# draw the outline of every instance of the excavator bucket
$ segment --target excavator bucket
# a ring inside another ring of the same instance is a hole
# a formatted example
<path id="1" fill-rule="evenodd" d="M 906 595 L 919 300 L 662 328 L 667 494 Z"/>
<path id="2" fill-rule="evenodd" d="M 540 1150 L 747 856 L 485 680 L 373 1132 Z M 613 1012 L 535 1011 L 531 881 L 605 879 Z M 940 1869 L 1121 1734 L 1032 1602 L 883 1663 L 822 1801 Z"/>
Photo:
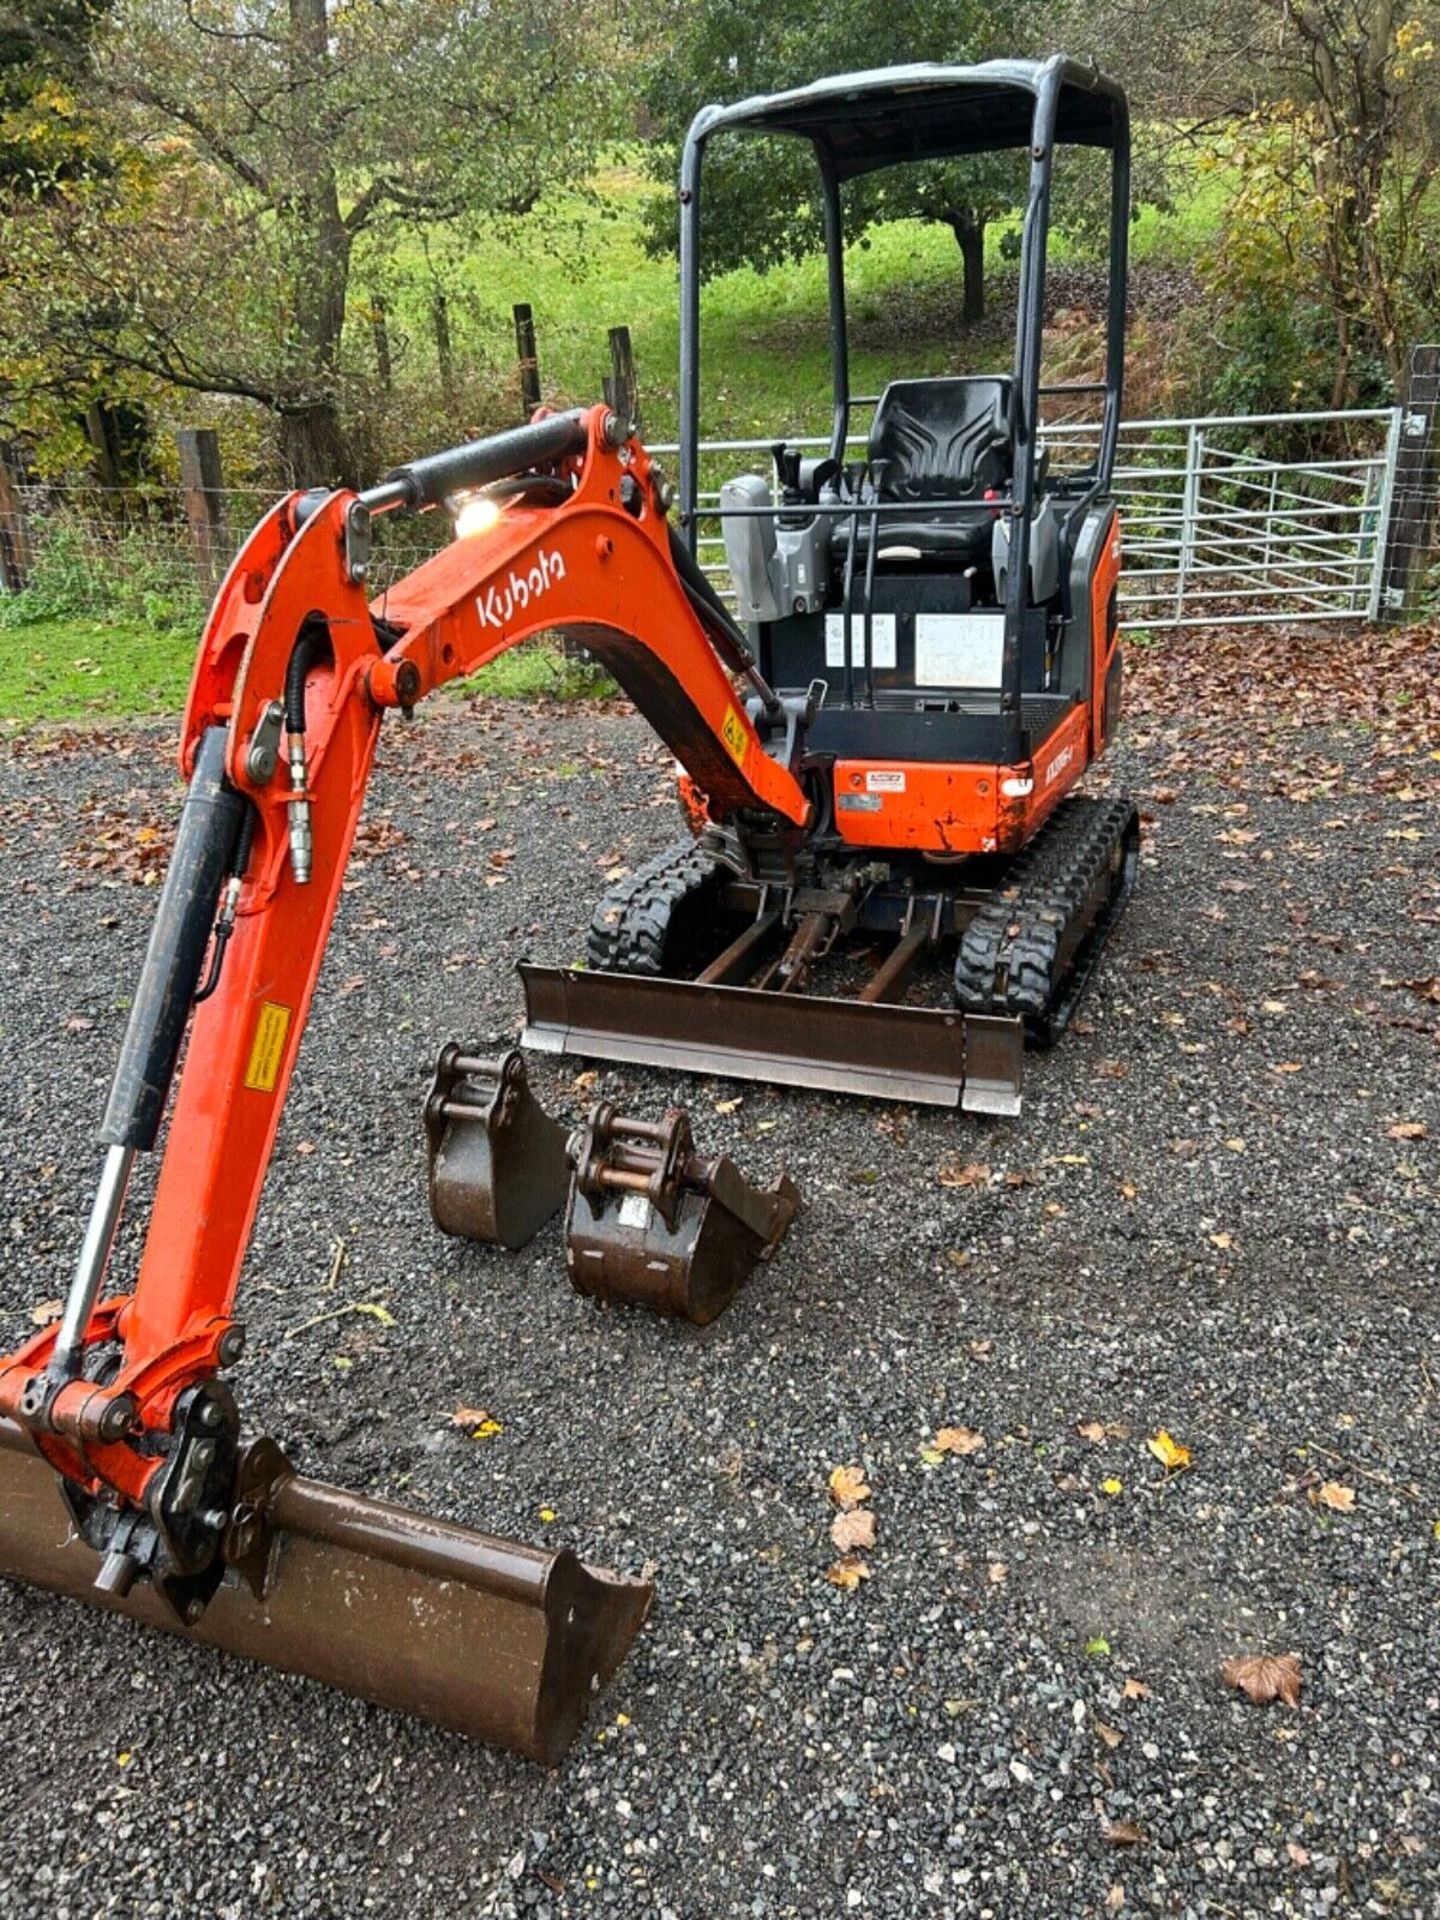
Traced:
<path id="1" fill-rule="evenodd" d="M 19 1426 L 0 1420 L 0 1575 L 69 1595 L 203 1644 L 315 1679 L 552 1766 L 559 1762 L 595 1696 L 619 1667 L 652 1602 L 652 1585 L 588 1567 L 570 1550 L 540 1551 L 352 1494 L 296 1474 L 272 1440 L 253 1440 L 242 1454 L 226 1540 L 227 1577 L 196 1626 L 187 1628 L 148 1582 L 123 1593 L 96 1589 L 100 1557 L 76 1535 L 56 1474 Z"/>
<path id="2" fill-rule="evenodd" d="M 566 1257 L 573 1286 L 583 1294 L 644 1305 L 706 1326 L 727 1307 L 759 1261 L 768 1259 L 785 1235 L 799 1208 L 800 1192 L 784 1173 L 766 1190 L 751 1184 L 726 1156 L 708 1162 L 695 1154 L 687 1115 L 673 1108 L 659 1124 L 627 1119 L 602 1102 L 569 1144 L 574 1173 L 566 1226 Z"/>
<path id="3" fill-rule="evenodd" d="M 442 1050 L 424 1112 L 429 1152 L 429 1198 L 434 1223 L 447 1233 L 512 1249 L 525 1245 L 564 1204 L 569 1182 L 564 1132 L 545 1112 L 529 1088 L 523 1055 L 516 1048 L 493 1059 L 469 1055 L 453 1042 Z"/>

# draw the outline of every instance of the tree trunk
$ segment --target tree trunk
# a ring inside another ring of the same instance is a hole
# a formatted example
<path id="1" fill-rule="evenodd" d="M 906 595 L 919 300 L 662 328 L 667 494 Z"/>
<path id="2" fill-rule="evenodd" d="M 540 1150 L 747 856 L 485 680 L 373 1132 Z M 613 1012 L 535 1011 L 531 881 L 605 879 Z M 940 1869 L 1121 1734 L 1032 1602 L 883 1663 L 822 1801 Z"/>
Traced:
<path id="1" fill-rule="evenodd" d="M 983 320 L 985 313 L 985 240 L 986 222 L 984 216 L 969 208 L 950 214 L 949 223 L 961 252 L 963 275 L 963 319 L 966 324 L 975 324 Z"/>
<path id="2" fill-rule="evenodd" d="M 294 398 L 281 406 L 281 453 L 292 482 L 301 485 L 353 483 L 352 459 L 335 392 L 348 295 L 352 242 L 341 212 L 330 127 L 328 16 L 327 0 L 289 0 L 292 72 L 313 105 L 304 129 L 293 143 L 291 159 L 299 187 L 288 215 L 295 329 L 302 351 L 291 382 Z"/>
<path id="3" fill-rule="evenodd" d="M 280 455 L 288 484 L 295 487 L 324 486 L 356 483 L 352 455 L 335 402 L 329 398 L 279 409 Z"/>

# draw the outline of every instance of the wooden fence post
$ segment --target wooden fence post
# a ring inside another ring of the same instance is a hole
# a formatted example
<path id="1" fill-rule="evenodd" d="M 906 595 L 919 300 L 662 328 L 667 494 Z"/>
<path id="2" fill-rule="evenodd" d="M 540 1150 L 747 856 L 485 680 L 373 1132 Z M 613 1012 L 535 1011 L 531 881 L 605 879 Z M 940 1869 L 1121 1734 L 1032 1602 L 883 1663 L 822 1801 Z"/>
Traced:
<path id="1" fill-rule="evenodd" d="M 447 410 L 453 413 L 456 404 L 452 342 L 447 297 L 443 292 L 436 292 L 432 302 L 432 318 L 442 394 Z"/>
<path id="2" fill-rule="evenodd" d="M 33 550 L 23 502 L 18 487 L 24 473 L 15 450 L 7 443 L 0 443 L 0 592 L 20 592 L 25 585 L 33 559 Z"/>
<path id="3" fill-rule="evenodd" d="M 534 319 L 532 307 L 527 303 L 516 303 L 513 308 L 522 418 L 528 421 L 542 402 Z"/>
<path id="4" fill-rule="evenodd" d="M 638 390 L 630 331 L 626 325 L 609 328 L 609 342 L 612 371 L 604 383 L 604 393 L 607 404 L 627 418 L 637 433 L 640 426 Z"/>
<path id="5" fill-rule="evenodd" d="M 393 369 L 388 327 L 387 309 L 384 301 L 376 297 L 371 304 L 371 328 L 379 384 L 384 391 L 390 391 L 393 383 Z"/>
<path id="6" fill-rule="evenodd" d="M 1407 389 L 1403 405 L 1382 560 L 1377 615 L 1381 624 L 1400 625 L 1417 613 L 1417 590 L 1433 551 L 1440 498 L 1440 345 L 1415 346 L 1411 354 Z"/>
<path id="7" fill-rule="evenodd" d="M 225 570 L 223 490 L 223 478 L 217 434 L 211 429 L 181 429 L 176 434 L 185 511 L 193 543 L 197 577 L 206 600 L 214 596 Z"/>

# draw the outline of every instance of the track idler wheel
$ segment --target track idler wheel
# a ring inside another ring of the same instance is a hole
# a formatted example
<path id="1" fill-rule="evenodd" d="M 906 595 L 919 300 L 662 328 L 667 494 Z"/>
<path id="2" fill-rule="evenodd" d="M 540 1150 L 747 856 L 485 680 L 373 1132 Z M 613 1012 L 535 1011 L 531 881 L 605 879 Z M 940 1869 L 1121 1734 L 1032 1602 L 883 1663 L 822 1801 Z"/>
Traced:
<path id="1" fill-rule="evenodd" d="M 429 1199 L 434 1222 L 446 1233 L 511 1249 L 525 1245 L 564 1204 L 569 1180 L 564 1132 L 541 1106 L 529 1087 L 524 1059 L 518 1048 L 491 1059 L 470 1055 L 452 1042 L 442 1050 L 424 1113 L 429 1152 Z"/>
<path id="2" fill-rule="evenodd" d="M 573 1286 L 584 1295 L 642 1305 L 706 1326 L 729 1305 L 758 1262 L 769 1258 L 787 1231 L 801 1203 L 795 1183 L 782 1173 L 767 1190 L 751 1184 L 726 1156 L 706 1161 L 695 1154 L 688 1116 L 673 1108 L 659 1124 L 627 1119 L 604 1102 L 593 1109 L 587 1126 L 570 1137 L 569 1152 L 574 1174 L 566 1223 L 566 1259 Z"/>

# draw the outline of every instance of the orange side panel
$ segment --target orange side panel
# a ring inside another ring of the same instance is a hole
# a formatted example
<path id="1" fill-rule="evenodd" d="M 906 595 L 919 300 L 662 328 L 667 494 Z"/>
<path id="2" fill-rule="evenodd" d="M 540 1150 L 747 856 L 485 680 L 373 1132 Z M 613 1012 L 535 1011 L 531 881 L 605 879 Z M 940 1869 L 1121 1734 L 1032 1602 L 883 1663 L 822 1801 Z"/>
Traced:
<path id="1" fill-rule="evenodd" d="M 1103 727 L 1106 679 L 1118 639 L 1118 622 L 1115 616 L 1115 604 L 1121 567 L 1120 524 L 1116 516 L 1098 560 L 1091 585 L 1092 674 L 1091 691 L 1093 713 L 1092 752 L 1096 757 L 1108 742 Z"/>

